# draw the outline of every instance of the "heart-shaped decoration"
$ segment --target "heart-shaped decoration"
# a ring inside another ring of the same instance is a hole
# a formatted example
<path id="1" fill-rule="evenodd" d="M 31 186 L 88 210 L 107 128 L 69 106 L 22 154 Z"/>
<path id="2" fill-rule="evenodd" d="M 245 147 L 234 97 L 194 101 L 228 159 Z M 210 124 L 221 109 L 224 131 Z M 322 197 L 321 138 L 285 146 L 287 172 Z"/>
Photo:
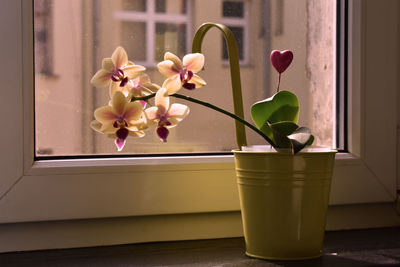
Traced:
<path id="1" fill-rule="evenodd" d="M 272 64 L 278 72 L 280 74 L 286 70 L 289 66 L 291 63 L 293 59 L 293 53 L 289 50 L 281 51 L 277 50 L 273 50 L 270 55 L 270 59 Z"/>

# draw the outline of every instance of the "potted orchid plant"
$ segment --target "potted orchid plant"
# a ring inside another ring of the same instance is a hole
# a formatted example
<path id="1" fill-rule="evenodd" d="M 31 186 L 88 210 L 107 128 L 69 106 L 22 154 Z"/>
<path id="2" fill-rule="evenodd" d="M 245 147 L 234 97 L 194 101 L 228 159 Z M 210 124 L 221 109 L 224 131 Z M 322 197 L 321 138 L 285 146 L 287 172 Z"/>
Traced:
<path id="1" fill-rule="evenodd" d="M 158 71 L 166 77 L 162 85 L 153 84 L 145 73 L 145 68 L 130 61 L 123 47 L 117 47 L 110 58 L 103 59 L 101 69 L 93 76 L 91 83 L 97 87 L 108 87 L 110 99 L 108 104 L 95 110 L 94 114 L 95 120 L 91 122 L 91 128 L 113 139 L 118 151 L 122 150 L 128 137 L 143 137 L 146 131 L 153 129 L 162 142 L 167 142 L 170 129 L 174 127 L 189 114 L 189 107 L 181 103 L 171 103 L 170 98 L 176 98 L 202 105 L 233 118 L 236 125 L 237 148 L 234 152 L 247 255 L 265 259 L 306 259 L 320 256 L 325 227 L 325 223 L 335 151 L 330 149 L 324 150 L 312 148 L 305 152 L 301 151 L 313 143 L 314 138 L 309 128 L 297 126 L 299 115 L 299 101 L 294 93 L 280 89 L 281 74 L 289 67 L 293 59 L 293 53 L 289 50 L 282 51 L 274 50 L 269 57 L 279 76 L 277 91 L 272 97 L 255 103 L 251 108 L 251 114 L 254 124 L 244 120 L 240 76 L 239 60 L 236 42 L 231 31 L 224 25 L 212 23 L 205 23 L 197 30 L 193 41 L 192 52 L 181 59 L 169 52 L 165 53 L 164 60 L 157 65 Z M 234 109 L 233 113 L 201 100 L 180 94 L 184 90 L 194 90 L 207 84 L 199 75 L 205 65 L 205 58 L 201 51 L 201 46 L 204 36 L 213 27 L 221 31 L 226 41 L 229 58 Z M 253 130 L 271 145 L 274 151 L 247 147 L 245 126 Z"/>
<path id="2" fill-rule="evenodd" d="M 111 100 L 109 104 L 96 110 L 94 114 L 96 120 L 92 121 L 91 125 L 94 130 L 107 134 L 114 139 L 118 151 L 122 150 L 128 136 L 141 137 L 145 135 L 144 131 L 155 126 L 157 134 L 162 142 L 166 142 L 169 133 L 168 129 L 174 127 L 189 114 L 189 107 L 185 105 L 176 103 L 170 105 L 170 97 L 180 98 L 203 105 L 229 116 L 256 132 L 278 151 L 289 150 L 293 153 L 297 153 L 304 147 L 312 144 L 314 138 L 308 128 L 297 126 L 299 107 L 297 96 L 289 91 L 279 91 L 280 77 L 290 64 L 293 58 L 293 53 L 288 50 L 282 52 L 277 50 L 272 51 L 270 58 L 273 65 L 279 74 L 277 93 L 272 97 L 254 104 L 251 110 L 253 120 L 257 127 L 244 120 L 241 115 L 236 115 L 213 105 L 178 93 L 182 89 L 193 90 L 207 84 L 197 73 L 203 69 L 205 60 L 204 55 L 200 53 L 194 53 L 184 56 L 182 61 L 175 55 L 169 52 L 165 53 L 164 60 L 157 65 L 158 71 L 167 78 L 161 86 L 151 83 L 148 75 L 144 73 L 145 67 L 130 62 L 124 48 L 118 46 L 110 58 L 103 59 L 102 68 L 93 76 L 91 83 L 97 87 L 109 87 L 109 93 Z M 149 106 L 148 100 L 155 97 L 155 106 Z M 234 94 L 234 98 L 238 95 Z"/>

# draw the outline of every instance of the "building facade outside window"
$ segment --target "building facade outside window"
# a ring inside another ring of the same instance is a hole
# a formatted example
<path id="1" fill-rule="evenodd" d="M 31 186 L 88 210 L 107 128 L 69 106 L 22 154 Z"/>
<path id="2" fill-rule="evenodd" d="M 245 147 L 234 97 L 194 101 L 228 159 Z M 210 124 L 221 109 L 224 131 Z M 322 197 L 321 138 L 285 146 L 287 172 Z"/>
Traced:
<path id="1" fill-rule="evenodd" d="M 35 54 L 41 60 L 34 62 L 36 63 L 35 68 L 37 74 L 48 75 L 52 75 L 53 71 L 53 49 L 52 45 L 53 41 L 52 32 L 52 6 L 49 0 L 37 0 L 35 6 L 34 12 L 35 12 L 35 38 L 36 42 L 35 49 Z"/>
<path id="2" fill-rule="evenodd" d="M 135 59 L 135 63 L 143 65 L 147 67 L 153 67 L 159 62 L 163 60 L 164 51 L 169 51 L 181 57 L 188 51 L 190 43 L 190 34 L 191 24 L 189 11 L 191 10 L 191 1 L 184 0 L 178 1 L 158 0 L 134 1 L 126 0 L 121 2 L 120 8 L 114 12 L 114 18 L 121 23 L 116 27 L 120 29 L 120 45 L 124 47 L 131 58 Z"/>
<path id="3" fill-rule="evenodd" d="M 235 36 L 238 47 L 239 53 L 239 58 L 242 65 L 248 63 L 248 17 L 248 9 L 249 1 L 222 1 L 222 23 L 227 26 L 228 26 Z M 227 50 L 224 44 L 222 47 L 222 55 L 224 60 L 228 61 L 228 55 Z"/>

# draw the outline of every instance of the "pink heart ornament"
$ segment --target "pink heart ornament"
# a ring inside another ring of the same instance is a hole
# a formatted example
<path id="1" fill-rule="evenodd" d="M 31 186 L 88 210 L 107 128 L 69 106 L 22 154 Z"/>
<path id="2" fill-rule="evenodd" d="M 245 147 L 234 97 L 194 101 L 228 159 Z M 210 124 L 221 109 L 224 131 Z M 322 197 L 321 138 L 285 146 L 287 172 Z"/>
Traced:
<path id="1" fill-rule="evenodd" d="M 280 51 L 278 50 L 273 50 L 270 55 L 270 59 L 272 64 L 278 72 L 280 74 L 283 72 L 288 68 L 291 63 L 293 59 L 293 53 L 289 50 Z"/>

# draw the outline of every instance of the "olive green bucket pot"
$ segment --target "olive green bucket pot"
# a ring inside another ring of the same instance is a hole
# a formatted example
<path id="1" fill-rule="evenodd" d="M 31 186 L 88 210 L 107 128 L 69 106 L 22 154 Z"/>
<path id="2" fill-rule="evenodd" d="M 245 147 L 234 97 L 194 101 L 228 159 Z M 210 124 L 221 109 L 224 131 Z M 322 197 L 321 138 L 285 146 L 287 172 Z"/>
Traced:
<path id="1" fill-rule="evenodd" d="M 336 151 L 328 149 L 309 149 L 311 152 L 300 152 L 295 155 L 289 153 L 271 152 L 234 151 L 238 186 L 246 247 L 246 254 L 251 257 L 273 260 L 294 260 L 315 258 L 321 256 L 326 222 L 326 218 L 334 160 Z"/>

